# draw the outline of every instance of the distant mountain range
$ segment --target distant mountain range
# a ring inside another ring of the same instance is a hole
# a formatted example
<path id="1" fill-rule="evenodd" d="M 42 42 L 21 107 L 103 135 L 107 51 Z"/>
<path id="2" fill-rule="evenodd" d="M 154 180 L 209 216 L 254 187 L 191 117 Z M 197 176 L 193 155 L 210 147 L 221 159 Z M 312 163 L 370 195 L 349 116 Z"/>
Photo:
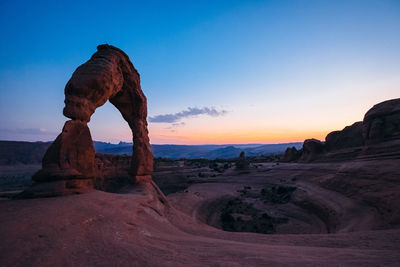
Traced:
<path id="1" fill-rule="evenodd" d="M 220 159 L 236 158 L 243 150 L 247 156 L 254 156 L 280 154 L 284 153 L 287 147 L 294 147 L 301 149 L 302 142 L 295 143 L 271 144 L 243 144 L 221 145 L 152 145 L 152 149 L 155 157 L 159 157 L 175 159 L 185 158 L 192 159 L 200 158 L 209 159 L 221 158 Z M 40 163 L 45 152 L 52 142 L 33 142 L 11 141 L 0 141 L 0 165 L 29 164 L 36 164 Z M 120 142 L 119 144 L 113 144 L 104 142 L 94 141 L 95 152 L 107 154 L 124 154 L 131 155 L 133 143 Z"/>
<path id="2" fill-rule="evenodd" d="M 270 144 L 243 144 L 221 145 L 159 145 L 153 144 L 152 149 L 155 157 L 159 157 L 175 159 L 184 158 L 193 159 L 197 158 L 214 159 L 218 158 L 223 159 L 238 157 L 243 150 L 247 156 L 254 156 L 265 155 L 280 154 L 284 153 L 287 147 L 295 147 L 300 150 L 303 142 L 296 142 L 294 143 Z M 118 144 L 114 144 L 95 141 L 94 144 L 96 151 L 100 153 L 111 154 L 132 154 L 132 143 L 121 142 Z"/>
<path id="3" fill-rule="evenodd" d="M 41 163 L 43 157 L 46 151 L 52 142 L 35 142 L 13 141 L 0 141 L 0 165 L 30 164 L 37 164 Z"/>

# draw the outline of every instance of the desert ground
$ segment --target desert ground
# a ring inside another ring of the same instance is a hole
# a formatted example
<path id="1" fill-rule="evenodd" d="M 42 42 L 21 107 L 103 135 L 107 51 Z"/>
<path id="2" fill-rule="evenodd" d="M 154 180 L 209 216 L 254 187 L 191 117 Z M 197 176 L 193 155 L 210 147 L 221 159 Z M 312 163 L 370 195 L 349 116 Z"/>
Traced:
<path id="1" fill-rule="evenodd" d="M 155 184 L 110 186 L 106 191 L 95 190 L 87 194 L 48 198 L 14 200 L 8 197 L 19 192 L 17 187 L 4 186 L 0 206 L 0 236 L 1 266 L 85 266 L 89 265 L 104 266 L 278 266 L 316 265 L 321 266 L 368 266 L 397 265 L 400 259 L 400 154 L 385 155 L 342 162 L 282 163 L 273 158 L 265 159 L 249 159 L 249 167 L 241 171 L 235 167 L 234 161 L 182 160 L 156 160 L 154 178 Z M 27 186 L 26 179 L 21 178 L 20 190 Z M 15 167 L 13 177 L 21 177 L 16 174 L 19 168 Z M 13 173 L 8 167 L 8 174 Z"/>

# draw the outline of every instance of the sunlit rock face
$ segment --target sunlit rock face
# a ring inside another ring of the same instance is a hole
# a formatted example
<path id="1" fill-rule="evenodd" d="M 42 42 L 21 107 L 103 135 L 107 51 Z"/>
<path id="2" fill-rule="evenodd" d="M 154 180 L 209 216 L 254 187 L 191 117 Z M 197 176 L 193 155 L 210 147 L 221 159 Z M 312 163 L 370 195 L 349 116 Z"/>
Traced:
<path id="1" fill-rule="evenodd" d="M 74 120 L 89 121 L 96 108 L 103 105 L 111 97 L 116 95 L 123 88 L 124 79 L 122 69 L 119 67 L 121 63 L 128 63 L 126 62 L 122 62 L 123 55 L 119 51 L 108 46 L 99 46 L 99 51 L 93 55 L 90 60 L 77 68 L 68 82 L 65 88 L 65 107 L 63 111 L 64 115 Z M 132 75 L 138 76 L 138 73 L 129 73 Z"/>
<path id="2" fill-rule="evenodd" d="M 49 148 L 43 159 L 42 169 L 34 175 L 33 180 L 38 183 L 77 179 L 93 179 L 95 175 L 94 160 L 95 154 L 92 140 L 87 123 L 96 109 L 104 104 L 108 100 L 117 108 L 132 130 L 134 146 L 129 174 L 132 182 L 141 183 L 151 182 L 153 169 L 153 156 L 150 145 L 147 126 L 147 100 L 140 87 L 140 76 L 128 57 L 121 49 L 108 45 L 100 45 L 97 52 L 85 63 L 77 68 L 65 88 L 65 105 L 63 114 L 72 120 L 66 122 L 62 132 Z M 79 190 L 80 183 L 74 183 L 75 192 Z M 88 183 L 84 183 L 86 188 Z"/>
<path id="3" fill-rule="evenodd" d="M 67 84 L 65 90 L 65 102 L 64 115 L 72 119 L 88 122 L 97 107 L 101 106 L 108 100 L 120 111 L 122 116 L 127 122 L 132 131 L 134 144 L 130 174 L 140 180 L 152 174 L 153 170 L 153 157 L 148 136 L 147 121 L 147 100 L 140 87 L 140 75 L 133 66 L 127 55 L 121 50 L 112 46 L 106 45 L 99 45 L 98 52 L 93 55 L 89 61 L 78 67 Z"/>

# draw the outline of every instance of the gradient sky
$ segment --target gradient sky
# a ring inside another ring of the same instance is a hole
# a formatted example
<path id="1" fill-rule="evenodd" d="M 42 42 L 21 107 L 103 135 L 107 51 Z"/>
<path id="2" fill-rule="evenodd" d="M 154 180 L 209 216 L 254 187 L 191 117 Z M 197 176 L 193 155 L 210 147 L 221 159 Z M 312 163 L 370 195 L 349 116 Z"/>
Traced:
<path id="1" fill-rule="evenodd" d="M 141 75 L 142 88 L 148 99 L 150 142 L 180 144 L 273 143 L 302 140 L 313 137 L 323 139 L 327 133 L 363 119 L 365 112 L 376 103 L 400 96 L 400 1 L 377 0 L 373 1 L 307 1 L 136 1 L 10 1 L 0 0 L 0 140 L 52 141 L 61 130 L 66 119 L 62 114 L 65 85 L 75 69 L 94 53 L 98 44 L 107 43 L 119 47 L 128 54 Z M 94 140 L 117 142 L 131 140 L 130 128 L 110 102 L 96 110 L 89 125 Z"/>

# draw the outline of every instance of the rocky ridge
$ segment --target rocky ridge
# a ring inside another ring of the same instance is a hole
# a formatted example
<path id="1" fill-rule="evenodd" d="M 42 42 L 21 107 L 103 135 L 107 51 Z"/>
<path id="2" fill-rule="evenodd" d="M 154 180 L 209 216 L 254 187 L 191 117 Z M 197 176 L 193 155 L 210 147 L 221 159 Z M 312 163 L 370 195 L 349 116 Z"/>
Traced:
<path id="1" fill-rule="evenodd" d="M 288 148 L 282 158 L 283 162 L 302 162 L 341 161 L 345 160 L 369 157 L 384 157 L 390 154 L 391 158 L 396 153 L 400 158 L 400 98 L 380 102 L 373 106 L 365 115 L 363 121 L 356 122 L 340 131 L 333 131 L 327 135 L 324 142 L 316 139 L 308 139 L 304 141 L 302 149 L 298 150 L 295 148 Z"/>

